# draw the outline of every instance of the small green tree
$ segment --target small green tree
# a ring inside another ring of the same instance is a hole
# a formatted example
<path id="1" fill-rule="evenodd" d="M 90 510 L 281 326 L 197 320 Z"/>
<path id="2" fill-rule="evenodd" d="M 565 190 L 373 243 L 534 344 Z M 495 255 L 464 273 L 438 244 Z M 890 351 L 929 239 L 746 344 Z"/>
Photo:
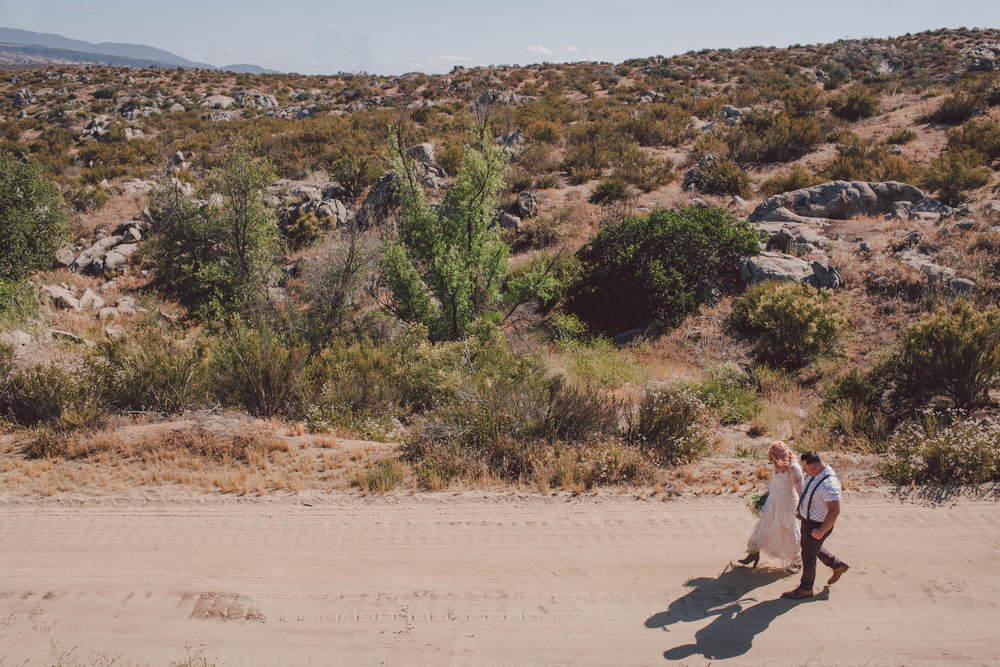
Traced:
<path id="1" fill-rule="evenodd" d="M 501 237 L 496 218 L 507 162 L 504 150 L 494 143 L 487 123 L 476 123 L 455 179 L 439 204 L 432 206 L 427 200 L 414 164 L 405 158 L 405 146 L 398 128 L 392 135 L 391 148 L 393 169 L 397 176 L 396 189 L 401 205 L 395 232 L 387 236 L 382 246 L 385 277 L 392 297 L 384 306 L 403 321 L 426 324 L 433 339 L 453 340 L 461 337 L 474 319 L 489 312 L 500 313 L 503 282 L 508 266 L 509 250 Z"/>
<path id="2" fill-rule="evenodd" d="M 995 307 L 981 312 L 965 300 L 958 300 L 949 307 L 942 307 L 904 330 L 894 364 L 895 376 L 895 394 L 903 402 L 917 408 L 936 395 L 947 395 L 958 409 L 974 409 L 986 404 L 990 390 L 1000 384 L 1000 312 Z"/>
<path id="3" fill-rule="evenodd" d="M 263 189 L 274 179 L 270 164 L 266 159 L 254 157 L 254 145 L 241 140 L 233 144 L 225 156 L 222 166 L 211 174 L 210 183 L 223 197 L 223 205 L 197 207 L 184 197 L 177 182 L 167 185 L 155 195 L 151 208 L 159 223 L 152 244 L 158 282 L 174 294 L 200 317 L 225 317 L 247 312 L 266 301 L 268 285 L 274 278 L 278 248 L 277 229 L 273 214 L 263 203 Z"/>
<path id="4" fill-rule="evenodd" d="M 66 217 L 59 203 L 57 192 L 54 186 L 45 181 L 38 169 L 32 164 L 21 163 L 5 155 L 0 155 L 0 279 L 11 280 L 21 280 L 37 270 L 52 268 L 57 245 L 66 230 Z"/>

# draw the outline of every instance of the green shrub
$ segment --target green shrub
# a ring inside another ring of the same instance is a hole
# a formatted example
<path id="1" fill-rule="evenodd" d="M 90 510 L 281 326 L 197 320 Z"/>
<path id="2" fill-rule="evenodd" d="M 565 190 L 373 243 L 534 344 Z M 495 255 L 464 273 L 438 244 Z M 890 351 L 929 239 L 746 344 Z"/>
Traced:
<path id="1" fill-rule="evenodd" d="M 601 387 L 605 389 L 616 389 L 627 384 L 635 384 L 643 379 L 643 368 L 619 350 L 612 342 L 605 338 L 599 337 L 586 344 L 575 342 L 565 343 L 564 348 L 568 355 L 566 363 L 567 377 L 584 385 Z"/>
<path id="2" fill-rule="evenodd" d="M 820 121 L 810 117 L 800 117 L 766 111 L 756 111 L 744 116 L 741 122 L 726 134 L 725 141 L 730 158 L 741 164 L 788 162 L 799 158 L 812 150 L 823 141 L 824 135 Z"/>
<path id="3" fill-rule="evenodd" d="M 892 386 L 891 361 L 880 361 L 871 368 L 863 372 L 856 368 L 835 382 L 828 391 L 819 413 L 819 422 L 839 439 L 841 447 L 848 450 L 870 453 L 884 451 L 894 419 L 892 411 L 888 410 L 885 402 Z"/>
<path id="4" fill-rule="evenodd" d="M 643 218 L 630 218 L 603 229 L 577 253 L 581 266 L 580 277 L 572 289 L 569 300 L 570 310 L 601 331 L 617 332 L 654 323 L 672 327 L 697 306 L 695 295 L 699 282 L 704 279 L 734 283 L 738 277 L 738 259 L 759 251 L 759 239 L 748 223 L 738 220 L 724 210 L 687 208 L 677 212 L 658 210 Z"/>
<path id="5" fill-rule="evenodd" d="M 785 282 L 767 282 L 749 287 L 744 295 L 733 306 L 732 319 L 735 325 L 753 334 L 756 353 L 762 360 L 793 368 L 805 365 L 820 355 L 834 352 L 839 344 L 839 337 L 847 325 L 847 318 L 832 300 L 832 291 L 820 290 L 803 282 L 789 281 Z"/>
<path id="6" fill-rule="evenodd" d="M 685 388 L 706 405 L 718 421 L 724 425 L 748 422 L 759 413 L 763 406 L 752 377 L 738 367 L 727 365 L 711 370 L 708 380 L 688 385 Z"/>
<path id="7" fill-rule="evenodd" d="M 555 312 L 551 314 L 547 322 L 550 331 L 553 339 L 556 343 L 565 344 L 573 342 L 582 342 L 589 338 L 589 332 L 586 323 L 572 313 Z"/>
<path id="8" fill-rule="evenodd" d="M 224 404 L 242 408 L 252 415 L 268 417 L 279 414 L 297 415 L 301 400 L 301 383 L 307 363 L 308 349 L 296 341 L 288 343 L 267 325 L 252 327 L 242 324 L 237 324 L 227 329 L 217 340 L 211 361 L 215 395 Z"/>
<path id="9" fill-rule="evenodd" d="M 0 279 L 0 323 L 12 329 L 35 318 L 38 312 L 40 301 L 40 292 L 33 282 Z"/>
<path id="10" fill-rule="evenodd" d="M 890 145 L 902 145 L 907 144 L 917 139 L 918 137 L 917 133 L 907 128 L 897 128 L 890 132 L 885 141 Z"/>
<path id="11" fill-rule="evenodd" d="M 39 170 L 31 163 L 23 164 L 6 155 L 0 155 L 0 280 L 21 280 L 35 271 L 51 269 L 54 264 L 54 254 L 66 230 L 66 217 L 61 207 L 55 187 L 44 180 Z"/>
<path id="12" fill-rule="evenodd" d="M 707 194 L 724 195 L 733 195 L 747 197 L 751 196 L 750 178 L 746 171 L 741 168 L 733 161 L 726 159 L 709 160 L 695 168 L 694 177 L 694 184 L 701 191 Z"/>
<path id="13" fill-rule="evenodd" d="M 821 183 L 822 179 L 798 165 L 794 165 L 788 172 L 770 177 L 761 184 L 759 192 L 766 197 L 812 186 Z"/>
<path id="14" fill-rule="evenodd" d="M 393 458 L 384 458 L 368 465 L 359 476 L 358 483 L 364 493 L 387 493 L 396 488 L 401 482 L 404 476 L 403 466 L 399 461 Z"/>
<path id="15" fill-rule="evenodd" d="M 961 151 L 965 150 L 978 152 L 984 156 L 983 162 L 987 164 L 1000 157 L 1000 123 L 988 119 L 986 120 L 974 120 L 965 124 L 960 128 L 956 128 L 948 131 L 948 146 L 950 150 Z"/>
<path id="16" fill-rule="evenodd" d="M 957 409 L 975 409 L 987 403 L 989 391 L 1000 384 L 1000 312 L 994 307 L 981 311 L 968 302 L 960 299 L 949 306 L 940 308 L 902 331 L 899 348 L 894 363 L 895 396 L 909 405 L 921 406 L 936 395 L 946 395 Z"/>
<path id="17" fill-rule="evenodd" d="M 652 455 L 659 462 L 670 466 L 692 461 L 708 452 L 713 443 L 711 423 L 706 406 L 691 393 L 681 390 L 650 390 L 645 395 L 637 411 L 631 416 L 626 436 L 629 442 Z"/>
<path id="18" fill-rule="evenodd" d="M 951 125 L 956 125 L 967 121 L 982 109 L 983 105 L 982 100 L 977 96 L 961 92 L 957 92 L 942 100 L 939 106 L 935 110 L 920 118 L 921 122 L 930 123 L 937 123 Z"/>
<path id="19" fill-rule="evenodd" d="M 47 425 L 59 428 L 65 426 L 61 421 L 86 403 L 87 395 L 83 384 L 78 376 L 53 364 L 47 365 L 38 365 L 22 370 L 14 369 L 9 362 L 9 355 L 3 355 L 8 358 L 6 363 L 0 363 L 0 371 L 7 370 L 0 379 L 0 416 L 23 426 Z"/>
<path id="20" fill-rule="evenodd" d="M 995 417 L 979 418 L 964 417 L 961 413 L 950 415 L 952 422 L 943 424 L 931 413 L 926 413 L 917 423 L 904 426 L 892 437 L 887 454 L 880 467 L 883 475 L 896 484 L 977 484 L 1000 481 L 1000 422 Z"/>
<path id="21" fill-rule="evenodd" d="M 208 384 L 206 361 L 206 346 L 198 338 L 188 339 L 180 332 L 163 327 L 154 321 L 150 321 L 121 337 L 100 343 L 90 366 L 94 386 L 98 389 L 103 403 L 112 409 L 125 412 L 136 411 L 150 411 L 173 414 L 204 404 L 207 398 Z"/>
<path id="22" fill-rule="evenodd" d="M 622 408 L 617 401 L 606 398 L 594 388 L 577 389 L 558 378 L 546 379 L 536 376 L 527 381 L 502 381 L 463 389 L 455 399 L 441 404 L 429 413 L 407 435 L 403 448 L 406 459 L 429 471 L 426 476 L 447 477 L 449 471 L 481 469 L 488 474 L 510 481 L 524 481 L 546 472 L 557 449 L 568 447 L 587 447 L 616 436 Z"/>
<path id="23" fill-rule="evenodd" d="M 590 203 L 601 205 L 611 205 L 620 202 L 624 202 L 631 201 L 637 198 L 638 194 L 629 184 L 626 180 L 617 175 L 609 178 L 603 179 L 596 185 L 588 199 Z"/>
<path id="24" fill-rule="evenodd" d="M 887 144 L 866 142 L 853 134 L 844 138 L 843 142 L 837 146 L 837 156 L 822 172 L 824 177 L 831 180 L 864 181 L 888 181 L 913 182 L 920 177 L 921 171 L 918 165 L 909 159 L 892 154 Z"/>
<path id="25" fill-rule="evenodd" d="M 850 122 L 872 117 L 879 113 L 881 102 L 880 96 L 873 90 L 864 87 L 854 86 L 847 94 L 832 100 L 829 104 L 832 114 L 837 117 Z"/>
<path id="26" fill-rule="evenodd" d="M 273 179 L 269 161 L 254 156 L 255 145 L 237 140 L 225 153 L 222 167 L 212 172 L 213 189 L 225 193 L 222 209 L 209 206 L 199 208 L 184 198 L 176 184 L 161 189 L 154 196 L 150 207 L 157 222 L 151 241 L 150 255 L 156 266 L 156 282 L 203 318 L 226 318 L 246 314 L 267 301 L 267 288 L 276 275 L 277 228 L 272 211 L 263 204 L 264 189 Z"/>
<path id="27" fill-rule="evenodd" d="M 786 111 L 792 115 L 800 117 L 810 116 L 820 111 L 823 107 L 823 95 L 819 90 L 811 86 L 798 86 L 787 90 L 781 96 Z"/>
<path id="28" fill-rule="evenodd" d="M 929 190 L 937 192 L 939 199 L 948 205 L 955 206 L 967 200 L 966 192 L 980 188 L 988 184 L 991 178 L 991 172 L 987 167 L 981 166 L 984 158 L 980 152 L 969 150 L 948 150 L 933 160 L 927 169 L 921 184 Z"/>

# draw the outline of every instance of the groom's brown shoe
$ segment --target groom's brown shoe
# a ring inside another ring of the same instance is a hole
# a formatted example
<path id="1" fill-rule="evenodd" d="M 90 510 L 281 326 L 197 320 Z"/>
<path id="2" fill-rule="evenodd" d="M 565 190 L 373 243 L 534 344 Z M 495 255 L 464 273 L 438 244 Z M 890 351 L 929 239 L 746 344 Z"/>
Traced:
<path id="1" fill-rule="evenodd" d="M 834 568 L 831 576 L 828 580 L 828 585 L 832 585 L 838 581 L 844 573 L 850 569 L 850 566 L 846 564 L 842 564 Z"/>
<path id="2" fill-rule="evenodd" d="M 811 588 L 802 588 L 800 587 L 793 590 L 782 593 L 781 597 L 789 599 L 801 599 L 811 597 L 814 595 Z"/>

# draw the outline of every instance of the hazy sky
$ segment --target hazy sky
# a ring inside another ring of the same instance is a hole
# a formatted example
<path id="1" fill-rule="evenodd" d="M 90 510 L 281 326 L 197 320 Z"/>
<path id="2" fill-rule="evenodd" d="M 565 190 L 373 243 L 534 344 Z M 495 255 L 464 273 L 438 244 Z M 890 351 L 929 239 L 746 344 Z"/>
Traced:
<path id="1" fill-rule="evenodd" d="M 318 2 L 303 0 L 0 0 L 0 25 L 91 41 L 138 43 L 162 48 L 187 58 L 219 66 L 247 62 L 279 70 L 312 73 L 365 70 L 378 73 L 443 72 L 455 65 L 515 64 L 585 60 L 620 62 L 630 57 L 679 54 L 692 49 L 827 42 L 843 38 L 884 37 L 941 27 L 1000 27 L 1000 0 L 842 0 L 838 1 L 778 0 L 767 2 L 748 0 L 618 0 L 517 0 L 482 2 L 475 0 L 370 0 Z"/>

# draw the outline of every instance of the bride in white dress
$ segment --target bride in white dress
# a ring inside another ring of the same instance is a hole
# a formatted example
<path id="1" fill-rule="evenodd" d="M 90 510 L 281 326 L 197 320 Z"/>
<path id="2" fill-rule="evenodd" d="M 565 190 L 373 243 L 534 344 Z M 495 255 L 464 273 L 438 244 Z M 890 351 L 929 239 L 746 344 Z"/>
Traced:
<path id="1" fill-rule="evenodd" d="M 778 441 L 769 446 L 768 456 L 773 464 L 773 474 L 765 504 L 761 511 L 759 519 L 749 537 L 747 545 L 748 555 L 737 562 L 757 567 L 761 552 L 781 560 L 786 569 L 793 570 L 800 564 L 800 527 L 795 515 L 803 479 L 802 470 L 793 453 L 784 442 Z"/>

